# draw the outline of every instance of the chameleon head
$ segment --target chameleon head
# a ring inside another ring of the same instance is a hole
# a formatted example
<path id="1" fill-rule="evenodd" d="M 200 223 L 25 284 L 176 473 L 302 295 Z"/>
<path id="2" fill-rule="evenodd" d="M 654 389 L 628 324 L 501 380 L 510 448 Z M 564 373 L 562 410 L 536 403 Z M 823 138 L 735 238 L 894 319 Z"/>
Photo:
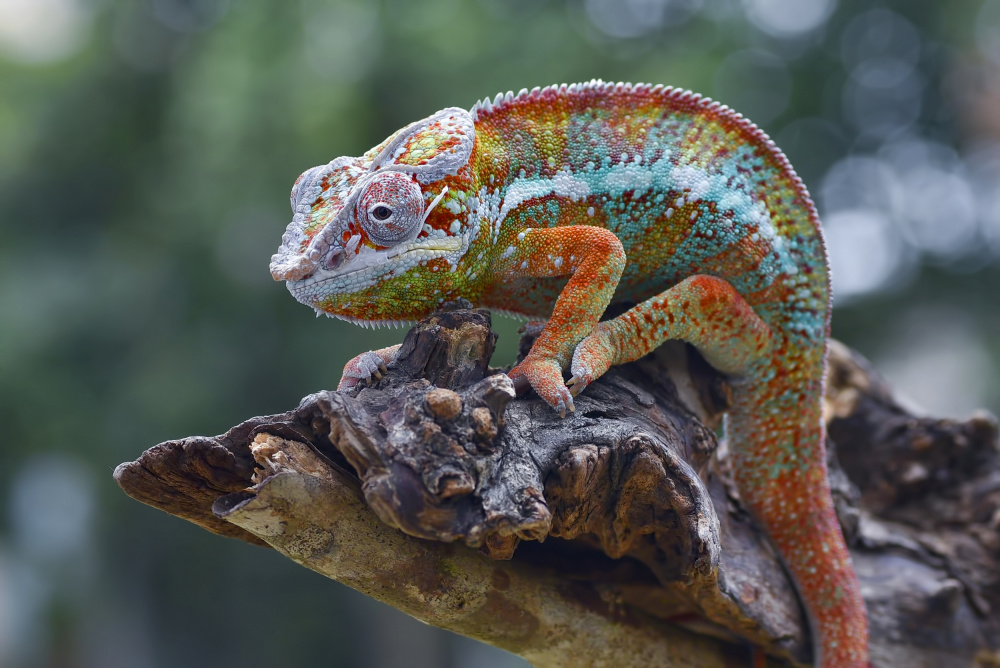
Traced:
<path id="1" fill-rule="evenodd" d="M 473 119 L 467 111 L 451 107 L 402 129 L 360 158 L 343 157 L 304 172 L 293 185 L 290 199 L 294 215 L 270 264 L 272 278 L 284 281 L 295 298 L 321 312 L 355 322 L 375 322 L 419 319 L 434 309 L 437 304 L 411 288 L 416 274 L 431 269 L 435 261 L 454 264 L 468 245 L 461 237 L 438 234 L 427 224 L 429 216 L 449 190 L 443 181 L 454 176 L 469 162 L 475 138 Z"/>

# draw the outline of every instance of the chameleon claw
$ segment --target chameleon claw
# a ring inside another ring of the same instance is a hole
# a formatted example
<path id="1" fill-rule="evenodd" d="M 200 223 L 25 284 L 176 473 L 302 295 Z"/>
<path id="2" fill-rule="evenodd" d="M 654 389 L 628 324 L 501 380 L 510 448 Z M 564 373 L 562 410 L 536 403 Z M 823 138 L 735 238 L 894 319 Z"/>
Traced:
<path id="1" fill-rule="evenodd" d="M 575 405 L 572 397 L 568 394 L 565 396 L 561 396 L 556 404 L 553 405 L 561 418 L 564 419 L 567 417 L 567 411 L 570 413 L 575 413 Z"/>
<path id="2" fill-rule="evenodd" d="M 576 397 L 587 388 L 594 379 L 589 372 L 581 374 L 574 374 L 570 379 L 566 381 L 566 385 L 572 397 Z"/>
<path id="3" fill-rule="evenodd" d="M 341 380 L 338 386 L 338 390 L 345 391 L 361 386 L 370 387 L 382 379 L 388 372 L 387 362 L 382 355 L 389 349 L 381 351 L 370 351 L 357 356 L 348 362 L 345 366 Z"/>

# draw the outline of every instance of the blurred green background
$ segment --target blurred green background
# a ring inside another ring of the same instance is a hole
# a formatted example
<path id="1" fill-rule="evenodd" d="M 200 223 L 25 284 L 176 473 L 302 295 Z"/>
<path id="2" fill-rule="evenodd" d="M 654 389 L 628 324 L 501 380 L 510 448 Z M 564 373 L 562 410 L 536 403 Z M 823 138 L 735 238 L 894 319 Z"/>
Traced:
<path id="1" fill-rule="evenodd" d="M 978 407 L 1000 407 L 1000 0 L 870 2 L 826 0 L 417 0 L 280 2 L 211 0 L 0 0 L 0 452 L 0 666 L 519 666 L 518 658 L 424 625 L 292 564 L 272 552 L 218 537 L 128 499 L 111 481 L 112 468 L 157 442 L 192 434 L 215 434 L 250 416 L 285 411 L 310 392 L 335 386 L 344 361 L 358 352 L 400 341 L 401 331 L 369 331 L 314 316 L 268 277 L 268 262 L 290 217 L 287 194 L 299 172 L 340 155 L 358 155 L 413 119 L 510 89 L 599 78 L 672 84 L 710 95 L 755 119 L 785 149 L 817 200 L 828 233 L 836 296 L 834 335 L 867 354 L 911 401 L 932 413 L 961 416 Z M 501 364 L 513 358 L 516 323 L 498 317 Z"/>

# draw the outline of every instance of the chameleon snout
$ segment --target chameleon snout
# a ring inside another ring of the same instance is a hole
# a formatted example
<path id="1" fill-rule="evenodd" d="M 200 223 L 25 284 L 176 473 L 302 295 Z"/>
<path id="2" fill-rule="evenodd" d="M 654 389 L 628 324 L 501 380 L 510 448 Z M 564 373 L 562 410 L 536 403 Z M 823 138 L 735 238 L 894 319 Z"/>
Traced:
<path id="1" fill-rule="evenodd" d="M 311 260 L 304 255 L 300 255 L 290 259 L 286 255 L 276 254 L 271 258 L 270 271 L 272 278 L 276 281 L 293 281 L 305 279 L 312 275 L 316 271 L 317 266 L 316 262 Z"/>

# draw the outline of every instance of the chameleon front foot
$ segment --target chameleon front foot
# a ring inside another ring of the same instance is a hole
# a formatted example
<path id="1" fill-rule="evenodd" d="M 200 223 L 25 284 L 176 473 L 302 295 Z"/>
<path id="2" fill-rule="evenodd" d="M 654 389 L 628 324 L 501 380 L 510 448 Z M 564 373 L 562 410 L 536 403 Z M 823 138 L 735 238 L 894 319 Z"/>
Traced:
<path id="1" fill-rule="evenodd" d="M 535 358 L 530 354 L 522 362 L 514 367 L 508 374 L 512 381 L 518 394 L 524 393 L 529 386 L 564 419 L 568 412 L 575 412 L 575 407 L 572 394 L 563 381 L 561 367 L 556 361 L 543 358 Z"/>
<path id="2" fill-rule="evenodd" d="M 363 353 L 350 360 L 345 366 L 337 390 L 342 391 L 353 389 L 362 383 L 369 385 L 382 378 L 383 374 L 387 372 L 387 366 L 395 361 L 400 345 Z"/>

